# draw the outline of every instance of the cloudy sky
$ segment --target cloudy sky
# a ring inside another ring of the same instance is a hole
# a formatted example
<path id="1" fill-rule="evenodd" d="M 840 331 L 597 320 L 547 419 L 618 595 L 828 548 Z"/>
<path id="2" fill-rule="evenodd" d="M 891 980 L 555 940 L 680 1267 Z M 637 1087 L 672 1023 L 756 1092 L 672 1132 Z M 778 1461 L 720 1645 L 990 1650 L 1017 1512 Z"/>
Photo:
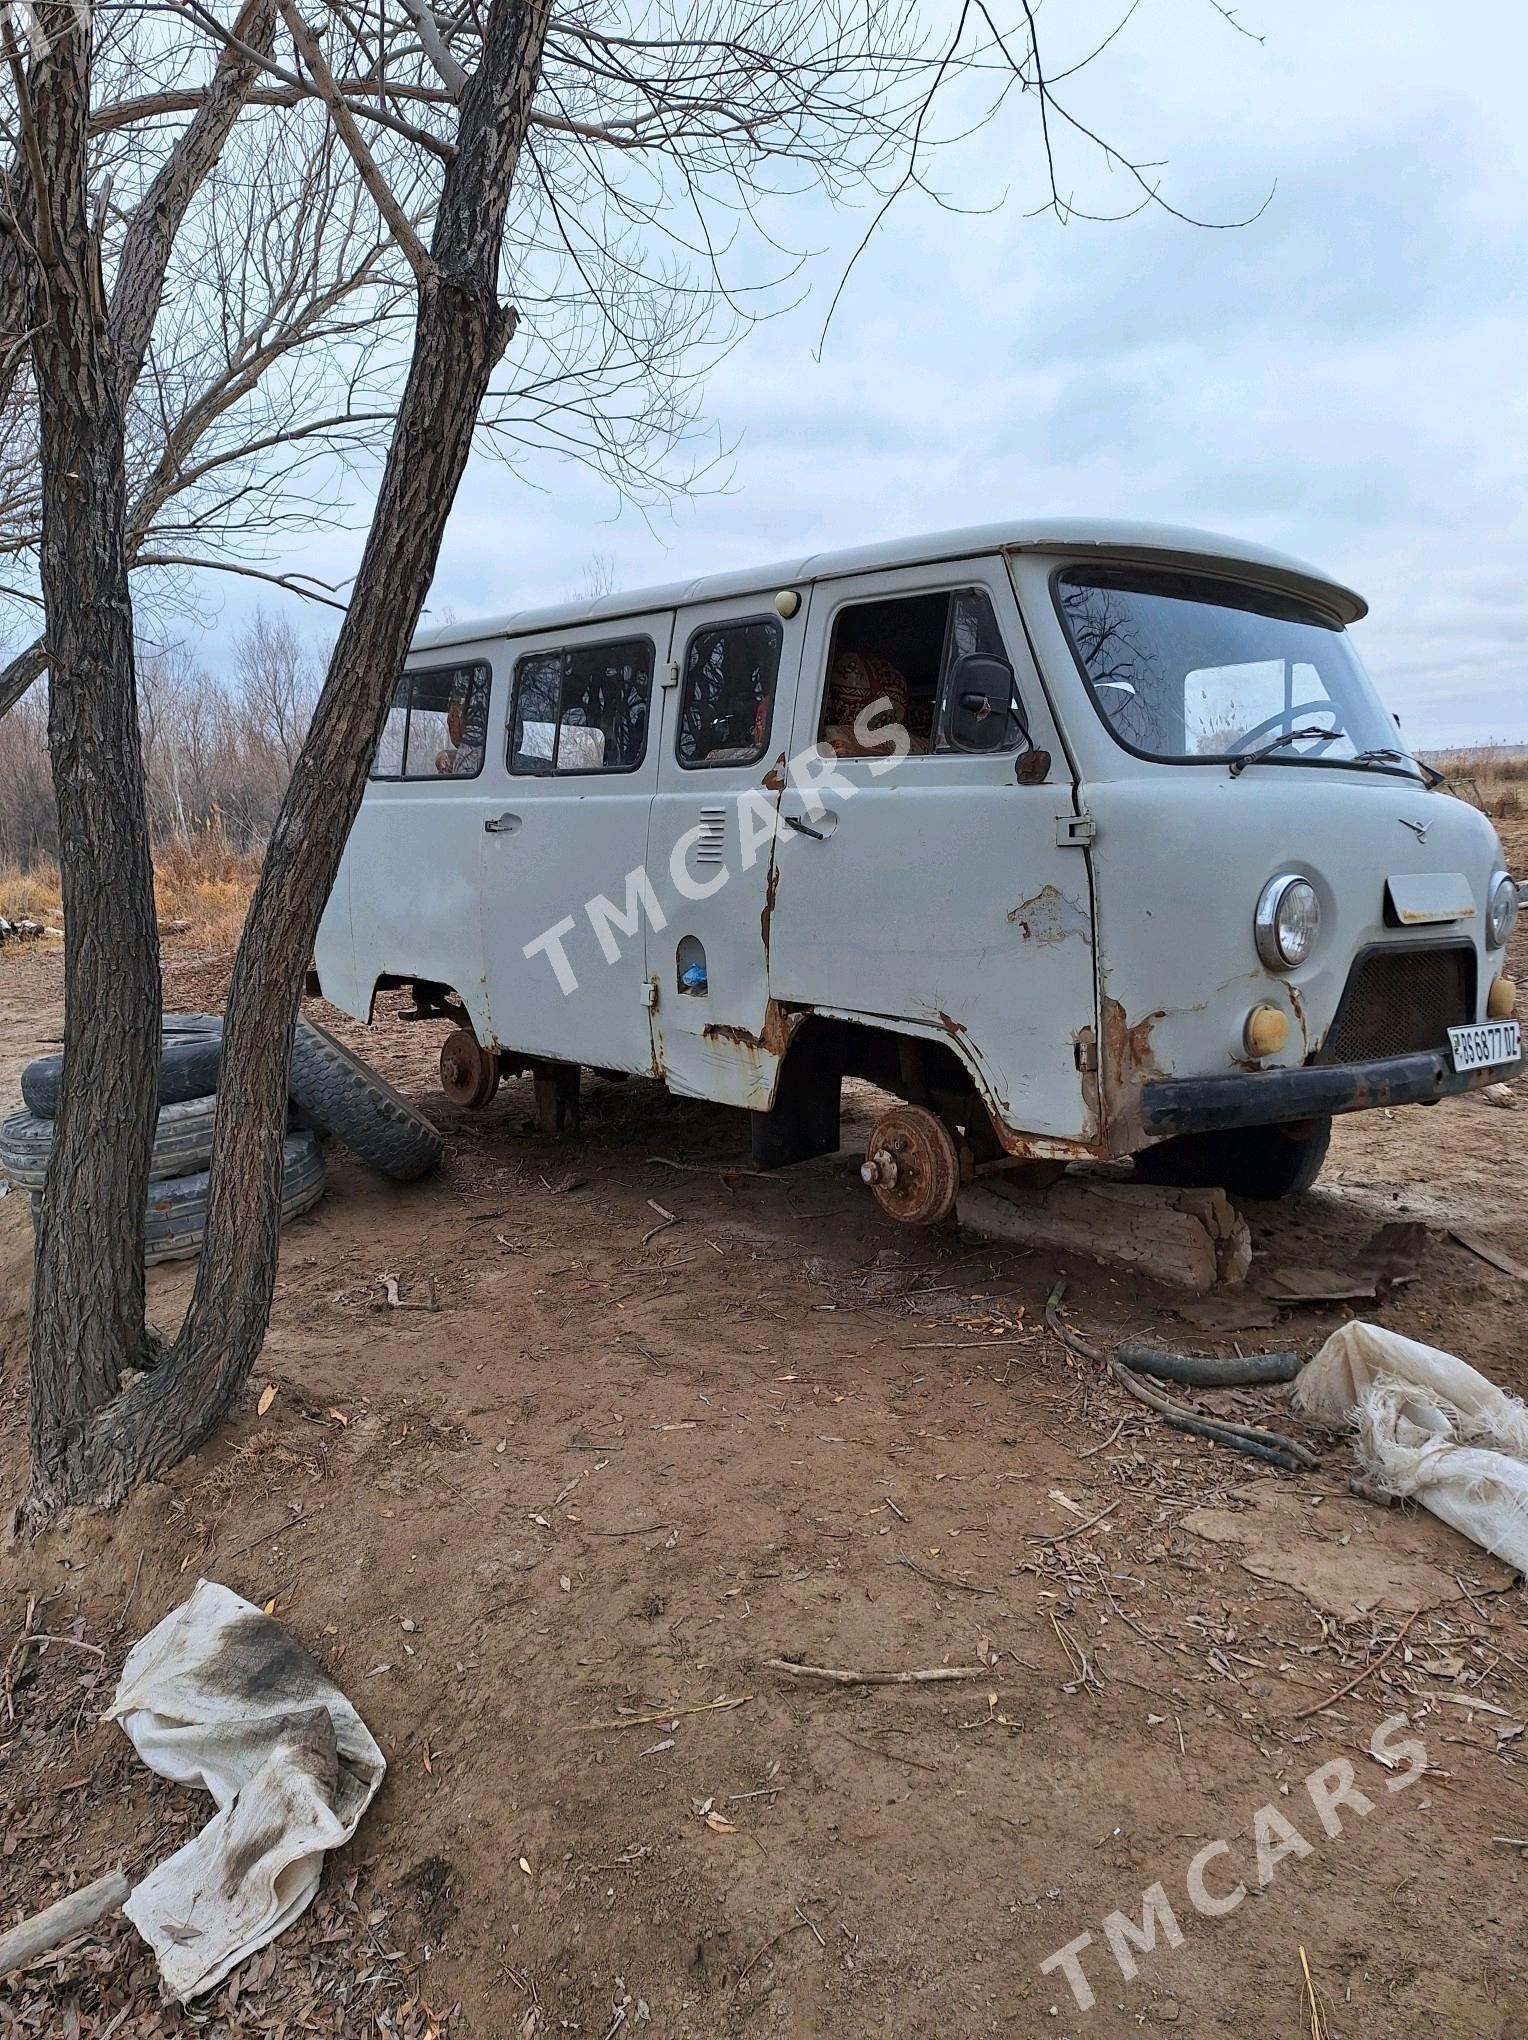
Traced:
<path id="1" fill-rule="evenodd" d="M 757 328 L 708 381 L 703 413 L 732 449 L 726 488 L 641 517 L 581 469 L 548 461 L 523 482 L 490 458 L 474 458 L 449 527 L 431 609 L 467 617 L 576 593 L 596 561 L 623 587 L 911 531 L 1045 514 L 1114 514 L 1194 523 L 1267 541 L 1311 559 L 1364 591 L 1373 608 L 1359 644 L 1414 743 L 1528 738 L 1528 394 L 1528 123 L 1521 114 L 1528 13 L 1517 0 L 1453 9 L 1422 0 L 1241 0 L 1238 33 L 1208 0 L 1144 0 L 1117 40 L 1067 89 L 1069 105 L 1124 151 L 1165 161 L 1163 191 L 1205 220 L 1263 213 L 1239 231 L 1203 231 L 1153 210 L 1115 225 L 1026 216 L 1040 194 L 1032 112 L 1016 101 L 997 125 L 939 160 L 938 182 L 981 215 L 952 217 L 920 197 L 901 205 L 855 269 L 818 359 L 821 319 L 865 215 L 798 217 L 801 238 L 819 248 L 802 305 Z M 1080 56 L 1119 13 L 1088 0 L 1053 0 L 1041 13 L 1051 68 Z M 1063 165 L 1084 203 L 1128 203 L 1126 180 L 1074 151 Z M 327 540 L 303 557 L 318 572 L 352 566 L 358 541 Z M 219 584 L 221 635 L 253 598 Z"/>

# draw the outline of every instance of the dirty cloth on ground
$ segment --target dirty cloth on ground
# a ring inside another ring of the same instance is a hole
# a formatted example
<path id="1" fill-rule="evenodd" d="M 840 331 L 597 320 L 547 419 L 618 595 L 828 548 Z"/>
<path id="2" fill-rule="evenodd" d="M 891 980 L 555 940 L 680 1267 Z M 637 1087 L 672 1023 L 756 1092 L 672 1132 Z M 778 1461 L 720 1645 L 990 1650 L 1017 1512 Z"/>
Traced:
<path id="1" fill-rule="evenodd" d="M 166 1985 L 182 2001 L 216 1986 L 236 1965 L 284 1930 L 310 1902 L 318 1886 L 324 1852 L 348 1842 L 383 1778 L 386 1760 L 364 1723 L 316 1662 L 269 1615 L 220 1584 L 204 1581 L 129 1652 L 107 1719 L 117 1719 L 142 1759 L 162 1777 L 207 1789 L 220 1810 L 202 1831 L 135 1886 L 123 1910 L 154 1950 Z"/>
<path id="2" fill-rule="evenodd" d="M 1413 1499 L 1519 1571 L 1528 1572 L 1528 1408 L 1458 1357 L 1361 1320 L 1337 1330 L 1304 1369 L 1292 1393 L 1296 1408 L 1333 1428 L 1354 1428 L 1358 1456 L 1367 1477 L 1383 1491 Z"/>

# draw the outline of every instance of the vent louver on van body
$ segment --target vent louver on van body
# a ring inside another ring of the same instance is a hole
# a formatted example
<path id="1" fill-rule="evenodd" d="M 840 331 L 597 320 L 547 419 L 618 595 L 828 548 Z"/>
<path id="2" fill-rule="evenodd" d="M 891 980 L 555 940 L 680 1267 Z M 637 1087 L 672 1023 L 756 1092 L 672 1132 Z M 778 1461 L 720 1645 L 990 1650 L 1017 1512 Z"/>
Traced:
<path id="1" fill-rule="evenodd" d="M 697 863 L 720 864 L 725 861 L 726 841 L 726 807 L 705 807 L 700 810 L 699 827 L 694 856 Z"/>

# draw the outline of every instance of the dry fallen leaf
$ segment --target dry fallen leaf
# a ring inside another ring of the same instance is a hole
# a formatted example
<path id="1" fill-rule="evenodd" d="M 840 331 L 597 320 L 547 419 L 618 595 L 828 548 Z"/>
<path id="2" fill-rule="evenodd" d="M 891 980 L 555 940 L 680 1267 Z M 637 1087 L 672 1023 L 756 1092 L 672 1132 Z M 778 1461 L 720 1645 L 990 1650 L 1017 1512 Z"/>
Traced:
<path id="1" fill-rule="evenodd" d="M 337 1408 L 328 1409 L 326 1414 L 341 1425 L 348 1427 L 349 1417 Z"/>
<path id="2" fill-rule="evenodd" d="M 532 1875 L 532 1867 L 527 1858 L 522 1855 L 518 1860 L 520 1869 L 528 1876 Z"/>
<path id="3" fill-rule="evenodd" d="M 738 1831 L 734 1823 L 715 1810 L 710 1810 L 704 1816 L 705 1825 L 714 1832 L 724 1834 L 732 1834 Z"/>
<path id="4" fill-rule="evenodd" d="M 277 1604 L 276 1598 L 273 1597 L 264 1603 L 262 1612 L 267 1616 L 273 1615 Z"/>
<path id="5" fill-rule="evenodd" d="M 433 1767 L 430 1748 L 427 1741 L 422 1747 L 422 1754 L 423 1768 L 427 1774 L 433 1775 Z"/>
<path id="6" fill-rule="evenodd" d="M 277 1385 L 269 1382 L 259 1397 L 257 1405 L 257 1415 L 263 1417 L 267 1414 L 277 1395 Z"/>

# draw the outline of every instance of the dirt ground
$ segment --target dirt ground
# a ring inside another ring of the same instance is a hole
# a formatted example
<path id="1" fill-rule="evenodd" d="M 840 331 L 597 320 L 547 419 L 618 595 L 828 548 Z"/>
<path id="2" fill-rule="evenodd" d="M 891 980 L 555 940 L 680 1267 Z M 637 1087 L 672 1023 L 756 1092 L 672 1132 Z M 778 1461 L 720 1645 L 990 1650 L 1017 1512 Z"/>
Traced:
<path id="1" fill-rule="evenodd" d="M 345 1030 L 449 1135 L 441 1174 L 400 1189 L 333 1149 L 326 1198 L 285 1233 L 271 1336 L 244 1405 L 215 1442 L 114 1517 L 78 1516 L 37 1546 L 0 1552 L 0 1924 L 112 1867 L 143 1872 L 204 1822 L 207 1802 L 148 1776 L 104 1711 L 125 1649 L 206 1575 L 274 1610 L 348 1692 L 388 1754 L 388 1780 L 307 1917 L 192 2012 L 161 2005 L 151 1958 L 123 1920 L 0 1986 L 0 2033 L 759 2036 L 1312 2032 L 1306 1964 L 1327 2035 L 1520 2035 L 1528 2026 L 1524 1907 L 1528 1838 L 1528 1608 L 1507 1570 L 1424 1513 L 1377 1507 L 1349 1493 L 1350 1446 L 1300 1429 L 1322 1468 L 1291 1476 L 1171 1431 L 1046 1333 L 1043 1303 L 1060 1273 L 1076 1328 L 1214 1350 L 1320 1344 L 1347 1306 L 1256 1311 L 1275 1264 L 1346 1266 L 1381 1222 L 1417 1217 L 1430 1229 L 1420 1275 L 1365 1315 L 1455 1351 L 1525 1395 L 1524 1286 L 1453 1239 L 1457 1226 L 1528 1262 L 1528 1085 L 1508 1110 L 1477 1099 L 1342 1122 L 1323 1182 L 1290 1208 L 1247 1207 L 1257 1249 L 1243 1330 L 1210 1335 L 1164 1290 L 1094 1265 L 883 1221 L 846 1155 L 765 1179 L 748 1175 L 740 1123 L 640 1082 L 589 1085 L 582 1135 L 553 1145 L 530 1132 L 528 1086 L 510 1083 L 481 1115 L 448 1107 L 434 1084 L 439 1027 Z M 24 1482 L 27 1200 L 0 1199 L 0 1492 Z M 42 946 L 0 958 L 0 1102 L 61 1023 L 61 958 Z M 851 1668 L 982 1667 L 974 1681 L 844 1689 L 791 1678 L 772 1659 Z M 1160 1882 L 1178 1923 L 1123 1976 L 1103 1924 Z M 228 958 L 168 949 L 167 1005 L 216 1007 Z M 1373 1808 L 1318 1818 L 1304 1780 L 1343 1757 Z M 1401 1714 L 1426 1751 L 1425 1774 L 1370 1751 L 1374 1729 Z M 1242 1902 L 1204 1918 L 1185 1894 L 1191 1860 L 1219 1839 L 1205 1882 Z M 152 1320 L 173 1329 L 193 1273 L 151 1270 Z M 1087 2012 L 1045 1959 L 1086 1933 Z M 1290 1429 L 1275 1390 L 1205 1399 Z M 1270 1805 L 1287 1829 L 1260 1886 L 1253 1822 Z"/>

